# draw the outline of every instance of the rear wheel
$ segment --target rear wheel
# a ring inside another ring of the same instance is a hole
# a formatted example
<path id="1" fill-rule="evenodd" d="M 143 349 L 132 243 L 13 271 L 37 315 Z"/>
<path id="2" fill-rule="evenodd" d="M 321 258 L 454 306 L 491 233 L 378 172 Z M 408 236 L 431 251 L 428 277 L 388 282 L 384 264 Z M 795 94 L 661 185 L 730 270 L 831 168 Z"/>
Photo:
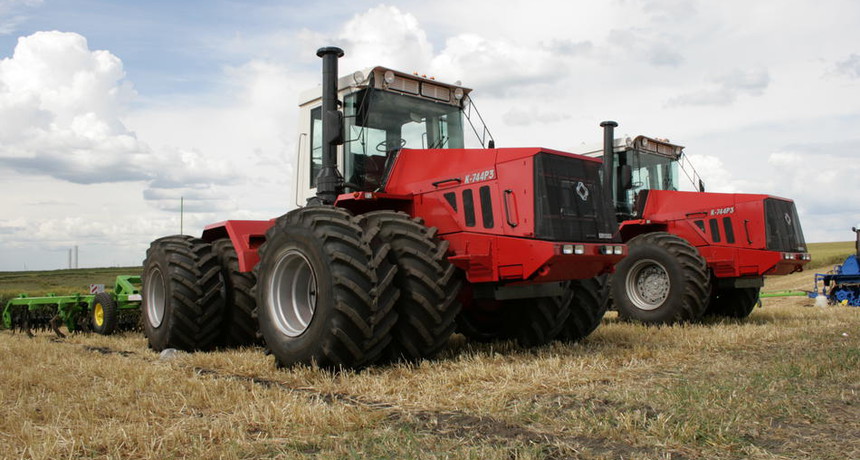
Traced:
<path id="1" fill-rule="evenodd" d="M 695 247 L 680 237 L 664 232 L 655 232 L 637 236 L 629 241 L 629 255 L 618 263 L 612 281 L 612 295 L 620 317 L 655 324 L 664 324 L 698 320 L 705 313 L 710 285 L 706 263 Z"/>
<path id="2" fill-rule="evenodd" d="M 454 266 L 447 261 L 446 254 L 448 243 L 435 238 L 435 228 L 425 227 L 420 219 L 412 218 L 404 213 L 389 211 L 376 211 L 359 216 L 358 220 L 364 228 L 379 228 L 380 236 L 391 246 L 393 261 L 397 267 L 395 283 L 400 290 L 400 295 L 394 307 L 397 314 L 397 321 L 391 330 L 391 342 L 384 353 L 385 357 L 392 360 L 402 359 L 415 360 L 434 357 L 446 345 L 455 325 L 455 319 L 461 307 L 457 297 L 461 287 L 461 280 Z"/>
<path id="3" fill-rule="evenodd" d="M 710 300 L 710 304 L 707 310 L 708 315 L 736 318 L 745 318 L 750 315 L 758 302 L 760 290 L 760 288 L 728 288 L 716 289 Z"/>
<path id="4" fill-rule="evenodd" d="M 352 215 L 341 209 L 322 205 L 297 209 L 279 218 L 266 234 L 266 242 L 259 249 L 260 261 L 255 270 L 257 282 L 255 288 L 259 326 L 267 347 L 275 357 L 278 365 L 313 364 L 326 368 L 357 367 L 368 361 L 368 354 L 381 339 L 382 330 L 374 322 L 379 320 L 375 288 L 378 282 L 373 265 L 372 251 L 367 241 L 362 239 L 362 230 L 354 223 Z"/>
<path id="5" fill-rule="evenodd" d="M 608 306 L 608 286 L 606 286 L 606 277 L 598 277 L 589 279 L 572 281 L 570 287 L 573 294 L 573 299 L 570 310 L 570 314 L 559 336 L 563 340 L 574 342 L 581 340 L 593 332 L 600 324 Z"/>
<path id="6" fill-rule="evenodd" d="M 90 316 L 92 330 L 97 333 L 103 335 L 110 335 L 115 331 L 118 321 L 118 308 L 117 304 L 110 294 L 102 292 L 95 295 L 93 301 Z"/>
<path id="7" fill-rule="evenodd" d="M 223 309 L 222 286 L 218 261 L 212 250 L 211 245 L 199 239 L 184 235 L 162 237 L 150 244 L 144 266 L 142 296 L 143 327 L 150 346 L 157 351 L 173 348 L 189 351 L 210 349 L 214 347 L 220 334 Z"/>
<path id="8" fill-rule="evenodd" d="M 254 274 L 239 271 L 238 257 L 232 242 L 228 237 L 214 241 L 212 245 L 219 262 L 224 285 L 225 303 L 224 321 L 221 340 L 224 345 L 232 347 L 251 345 L 257 342 L 257 321 L 254 315 L 255 301 L 251 292 L 255 284 Z"/>
<path id="9" fill-rule="evenodd" d="M 465 304 L 456 318 L 456 331 L 462 334 L 468 338 L 480 342 L 490 342 L 506 338 L 505 337 L 504 310 L 502 302 L 493 300 L 464 300 Z"/>
<path id="10" fill-rule="evenodd" d="M 526 347 L 540 346 L 548 343 L 556 338 L 561 332 L 571 313 L 571 302 L 573 298 L 573 291 L 565 287 L 564 294 L 560 296 L 510 300 L 504 302 L 504 317 L 506 337 L 517 341 L 519 345 Z"/>

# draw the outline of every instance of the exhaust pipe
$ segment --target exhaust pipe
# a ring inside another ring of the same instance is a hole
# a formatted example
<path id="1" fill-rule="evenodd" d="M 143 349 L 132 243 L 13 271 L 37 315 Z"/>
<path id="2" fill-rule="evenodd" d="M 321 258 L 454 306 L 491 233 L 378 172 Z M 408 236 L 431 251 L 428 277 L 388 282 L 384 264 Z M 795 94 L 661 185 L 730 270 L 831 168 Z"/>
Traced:
<path id="1" fill-rule="evenodd" d="M 614 128 L 619 125 L 613 121 L 604 121 L 599 124 L 604 129 L 603 158 L 604 179 L 603 186 L 605 199 L 613 203 L 614 209 L 613 188 L 616 179 L 614 163 Z"/>
<path id="2" fill-rule="evenodd" d="M 322 47 L 317 52 L 317 56 L 322 58 L 322 153 L 322 162 L 321 169 L 317 177 L 317 200 L 323 204 L 334 204 L 336 197 L 344 191 L 344 180 L 337 168 L 337 145 L 343 144 L 343 114 L 338 109 L 337 89 L 338 67 L 338 59 L 344 55 L 344 51 L 337 47 Z"/>

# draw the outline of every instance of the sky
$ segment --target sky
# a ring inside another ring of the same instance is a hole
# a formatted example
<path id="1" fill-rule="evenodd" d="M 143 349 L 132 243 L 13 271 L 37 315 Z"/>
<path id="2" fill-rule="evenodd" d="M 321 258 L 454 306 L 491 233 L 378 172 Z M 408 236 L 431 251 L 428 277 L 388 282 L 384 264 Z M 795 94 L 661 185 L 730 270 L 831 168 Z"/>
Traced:
<path id="1" fill-rule="evenodd" d="M 319 84 L 321 64 L 314 51 L 321 46 L 337 45 L 347 52 L 339 64 L 342 75 L 379 64 L 473 87 L 472 96 L 499 147 L 543 147 L 566 150 L 601 142 L 600 121 L 616 120 L 619 135 L 662 137 L 682 145 L 710 191 L 771 194 L 795 200 L 808 242 L 854 240 L 849 228 L 860 223 L 860 29 L 860 3 L 853 0 L 624 0 L 500 1 L 456 0 L 380 2 L 359 0 L 329 2 L 190 0 L 184 1 L 0 0 L 0 271 L 67 268 L 69 248 L 77 246 L 79 267 L 139 266 L 152 239 L 181 232 L 198 236 L 205 225 L 228 219 L 270 219 L 295 208 L 293 163 L 297 146 L 298 94 Z"/>

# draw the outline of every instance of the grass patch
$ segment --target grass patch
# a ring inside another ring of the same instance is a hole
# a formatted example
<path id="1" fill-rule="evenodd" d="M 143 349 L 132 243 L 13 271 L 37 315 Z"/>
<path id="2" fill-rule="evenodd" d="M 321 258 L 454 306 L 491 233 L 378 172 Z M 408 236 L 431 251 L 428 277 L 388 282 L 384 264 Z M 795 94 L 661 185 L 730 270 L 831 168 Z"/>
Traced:
<path id="1" fill-rule="evenodd" d="M 33 296 L 40 296 L 52 293 L 59 295 L 80 294 L 89 293 L 89 284 L 104 284 L 107 289 L 112 288 L 118 275 L 138 275 L 142 273 L 142 267 L 115 267 L 108 268 L 72 269 L 44 271 L 9 272 L 0 272 L 0 305 L 4 306 L 8 300 L 23 293 Z"/>
<path id="2" fill-rule="evenodd" d="M 807 247 L 812 256 L 812 260 L 805 266 L 805 270 L 824 267 L 830 268 L 831 266 L 843 263 L 847 256 L 856 253 L 855 242 L 849 241 L 847 242 L 808 243 Z"/>

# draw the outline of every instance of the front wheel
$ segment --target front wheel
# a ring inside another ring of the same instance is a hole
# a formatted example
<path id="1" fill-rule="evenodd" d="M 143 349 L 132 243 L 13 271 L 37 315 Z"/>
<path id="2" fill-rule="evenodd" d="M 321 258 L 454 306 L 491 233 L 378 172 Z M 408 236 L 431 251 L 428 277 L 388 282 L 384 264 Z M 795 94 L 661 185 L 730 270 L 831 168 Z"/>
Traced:
<path id="1" fill-rule="evenodd" d="M 629 241 L 629 255 L 617 264 L 611 285 L 612 296 L 621 319 L 635 320 L 651 324 L 666 324 L 699 320 L 704 313 L 707 305 L 710 282 L 705 261 L 694 246 L 680 237 L 664 232 L 655 232 L 637 236 Z"/>

